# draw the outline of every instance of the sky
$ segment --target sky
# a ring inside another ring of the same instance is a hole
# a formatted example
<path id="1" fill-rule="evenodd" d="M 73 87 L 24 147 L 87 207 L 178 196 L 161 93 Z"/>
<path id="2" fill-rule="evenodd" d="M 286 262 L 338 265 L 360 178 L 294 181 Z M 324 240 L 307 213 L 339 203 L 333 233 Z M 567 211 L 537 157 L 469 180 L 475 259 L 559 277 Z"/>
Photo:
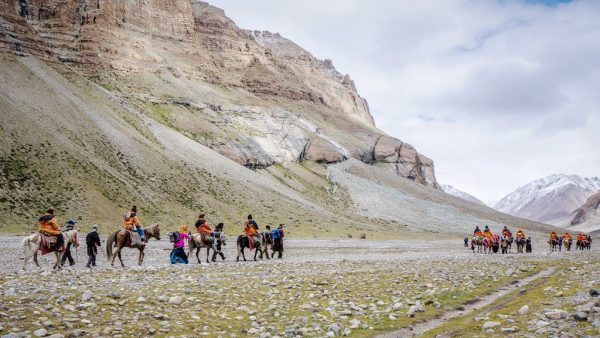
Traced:
<path id="1" fill-rule="evenodd" d="M 212 4 L 221 8 L 242 28 L 279 32 L 321 59 L 331 59 L 340 72 L 350 74 L 362 96 L 367 99 L 377 126 L 390 135 L 415 146 L 418 151 L 434 160 L 439 183 L 452 185 L 488 203 L 497 201 L 517 188 L 535 179 L 557 173 L 574 174 L 590 177 L 600 175 L 600 1 L 592 0 L 567 1 L 549 0 L 443 0 L 398 1 L 394 0 L 208 0 Z"/>

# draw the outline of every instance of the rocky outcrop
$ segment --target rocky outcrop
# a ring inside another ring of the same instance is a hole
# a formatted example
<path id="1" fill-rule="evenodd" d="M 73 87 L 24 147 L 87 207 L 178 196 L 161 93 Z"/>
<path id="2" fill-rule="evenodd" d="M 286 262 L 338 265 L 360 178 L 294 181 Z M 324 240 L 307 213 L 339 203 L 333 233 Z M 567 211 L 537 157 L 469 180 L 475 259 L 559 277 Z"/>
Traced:
<path id="1" fill-rule="evenodd" d="M 573 212 L 573 217 L 569 225 L 578 225 L 583 223 L 588 220 L 592 217 L 597 214 L 597 211 L 600 206 L 600 191 L 599 191 L 588 198 L 584 205 L 579 208 Z"/>
<path id="2" fill-rule="evenodd" d="M 381 136 L 377 141 L 374 147 L 373 154 L 375 161 L 379 162 L 395 170 L 398 175 L 411 179 L 423 184 L 440 189 L 435 178 L 433 162 L 432 160 L 418 153 L 414 147 L 409 144 L 388 136 Z"/>
<path id="3" fill-rule="evenodd" d="M 308 144 L 304 155 L 304 159 L 316 162 L 323 163 L 334 163 L 343 161 L 347 159 L 345 155 L 333 144 L 319 137 L 317 137 Z"/>

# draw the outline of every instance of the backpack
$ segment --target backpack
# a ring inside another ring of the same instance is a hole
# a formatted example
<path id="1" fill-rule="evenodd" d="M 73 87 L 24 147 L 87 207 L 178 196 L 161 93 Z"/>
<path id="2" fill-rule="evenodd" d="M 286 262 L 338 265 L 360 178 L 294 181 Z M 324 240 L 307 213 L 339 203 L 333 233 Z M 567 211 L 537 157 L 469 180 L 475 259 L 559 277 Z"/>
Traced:
<path id="1" fill-rule="evenodd" d="M 273 239 L 277 239 L 281 238 L 281 234 L 279 230 L 280 229 L 274 229 L 271 234 Z"/>
<path id="2" fill-rule="evenodd" d="M 172 232 L 170 233 L 169 234 L 169 238 L 171 243 L 175 243 L 179 241 L 179 232 Z"/>

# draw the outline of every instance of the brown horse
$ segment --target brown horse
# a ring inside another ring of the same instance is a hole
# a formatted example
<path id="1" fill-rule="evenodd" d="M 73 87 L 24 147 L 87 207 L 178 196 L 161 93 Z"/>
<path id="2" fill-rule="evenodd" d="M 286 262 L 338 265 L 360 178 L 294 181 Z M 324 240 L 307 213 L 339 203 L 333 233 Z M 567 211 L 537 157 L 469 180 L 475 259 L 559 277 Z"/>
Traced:
<path id="1" fill-rule="evenodd" d="M 475 248 L 477 248 L 477 253 L 482 253 L 483 251 L 483 238 L 481 237 L 474 236 L 471 241 L 471 248 L 475 253 Z"/>
<path id="2" fill-rule="evenodd" d="M 244 253 L 244 249 L 246 248 L 250 249 L 250 245 L 249 241 L 248 236 L 244 235 L 240 235 L 237 239 L 237 254 L 236 261 L 239 261 L 240 253 L 242 256 L 244 261 L 247 261 Z M 263 259 L 262 241 L 262 234 L 258 234 L 258 240 L 253 241 L 252 249 L 255 250 L 254 259 L 256 262 L 258 252 L 260 252 L 260 258 Z"/>
<path id="3" fill-rule="evenodd" d="M 201 234 L 197 233 L 192 235 L 188 243 L 189 249 L 189 254 L 193 253 L 194 249 L 196 249 L 196 257 L 200 265 L 201 261 L 199 257 L 199 253 L 202 248 L 206 248 L 206 262 L 209 263 L 209 255 L 211 248 L 213 251 L 212 262 L 215 262 L 217 255 L 221 256 L 222 260 L 225 260 L 225 256 L 221 250 L 221 246 L 226 245 L 227 238 L 224 232 L 215 232 L 215 239 L 214 243 L 207 243 L 203 242 L 201 238 Z"/>
<path id="4" fill-rule="evenodd" d="M 523 237 L 517 237 L 515 241 L 517 246 L 517 253 L 524 253 L 524 249 L 526 244 L 526 239 Z"/>
<path id="5" fill-rule="evenodd" d="M 115 257 L 116 259 L 117 255 L 123 268 L 124 266 L 121 255 L 122 247 L 135 248 L 139 250 L 138 264 L 142 266 L 145 245 L 134 245 L 130 245 L 130 232 L 123 229 L 110 234 L 107 240 L 106 247 L 107 258 L 111 261 L 111 266 L 114 266 Z M 155 224 L 147 228 L 144 228 L 145 238 L 145 244 L 147 243 L 150 238 L 155 238 L 156 240 L 160 240 L 160 230 L 158 224 Z M 117 247 L 116 252 L 112 253 L 113 246 Z"/>

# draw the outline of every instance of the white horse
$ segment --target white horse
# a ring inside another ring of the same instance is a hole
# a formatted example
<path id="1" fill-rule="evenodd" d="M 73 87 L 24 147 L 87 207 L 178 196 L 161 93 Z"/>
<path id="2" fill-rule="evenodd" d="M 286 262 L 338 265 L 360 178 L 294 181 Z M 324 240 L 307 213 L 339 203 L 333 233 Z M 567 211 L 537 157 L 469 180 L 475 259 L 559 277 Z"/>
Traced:
<path id="1" fill-rule="evenodd" d="M 24 257 L 23 270 L 26 270 L 26 267 L 29 261 L 32 257 L 36 265 L 40 267 L 37 259 L 38 253 L 41 249 L 42 241 L 41 234 L 35 233 L 23 239 L 22 244 L 24 251 Z M 64 242 L 65 248 L 69 242 L 74 247 L 79 247 L 78 236 L 78 230 L 70 230 L 63 233 Z M 61 269 L 61 260 L 64 252 L 54 252 L 56 257 L 56 262 L 53 269 Z"/>

